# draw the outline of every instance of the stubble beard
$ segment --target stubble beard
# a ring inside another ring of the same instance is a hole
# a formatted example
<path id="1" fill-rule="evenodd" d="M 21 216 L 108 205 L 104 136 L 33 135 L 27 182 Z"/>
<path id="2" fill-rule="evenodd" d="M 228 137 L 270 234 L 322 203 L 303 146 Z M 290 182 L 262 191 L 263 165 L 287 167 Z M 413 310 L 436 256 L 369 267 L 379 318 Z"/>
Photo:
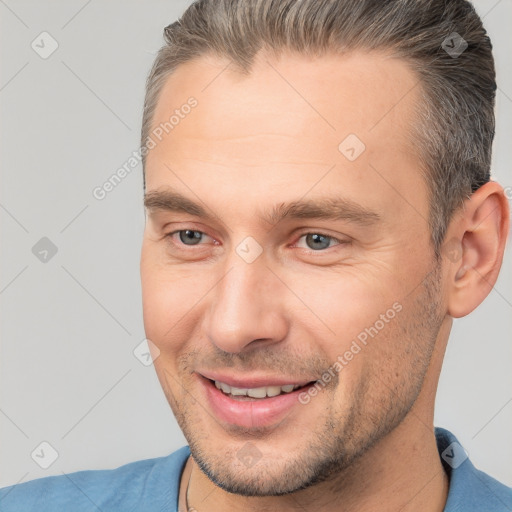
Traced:
<path id="1" fill-rule="evenodd" d="M 320 426 L 303 439 L 298 439 L 293 453 L 278 454 L 272 453 L 263 457 L 252 468 L 243 467 L 237 455 L 244 442 L 241 436 L 234 436 L 232 445 L 224 447 L 221 452 L 214 452 L 207 432 L 197 430 L 198 416 L 207 416 L 198 406 L 195 400 L 184 393 L 178 402 L 166 392 L 167 397 L 190 448 L 193 459 L 203 472 L 214 484 L 230 493 L 246 496 L 280 496 L 296 492 L 331 479 L 334 485 L 342 485 L 343 475 L 347 473 L 353 464 L 400 424 L 412 408 L 421 391 L 442 320 L 439 308 L 440 266 L 436 264 L 419 286 L 420 292 L 408 303 L 404 300 L 402 316 L 385 339 L 375 339 L 372 343 L 391 343 L 395 351 L 402 349 L 406 357 L 394 355 L 396 366 L 383 372 L 378 362 L 370 361 L 351 400 L 352 405 L 348 411 L 327 411 Z M 404 372 L 404 362 L 408 362 L 405 373 L 399 380 L 394 377 L 397 372 Z M 247 434 L 245 442 L 251 441 L 251 436 Z M 264 444 L 264 437 L 256 435 L 253 439 L 263 439 Z"/>

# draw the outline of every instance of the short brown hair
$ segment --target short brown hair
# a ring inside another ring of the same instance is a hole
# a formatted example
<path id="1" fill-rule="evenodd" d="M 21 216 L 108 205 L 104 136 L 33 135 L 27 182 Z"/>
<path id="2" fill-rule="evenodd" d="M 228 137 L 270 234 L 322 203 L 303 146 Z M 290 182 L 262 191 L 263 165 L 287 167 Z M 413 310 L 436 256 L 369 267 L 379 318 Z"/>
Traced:
<path id="1" fill-rule="evenodd" d="M 240 72 L 249 75 L 256 53 L 262 48 L 278 56 L 281 49 L 312 56 L 358 49 L 369 50 L 388 50 L 391 54 L 408 62 L 419 78 L 422 99 L 416 107 L 418 119 L 412 128 L 411 139 L 417 147 L 429 192 L 430 208 L 429 221 L 433 245 L 437 256 L 453 212 L 479 187 L 490 180 L 491 153 L 495 127 L 494 108 L 496 85 L 491 42 L 472 4 L 466 0 L 197 0 L 189 6 L 180 19 L 164 29 L 165 44 L 158 53 L 147 81 L 142 127 L 142 145 L 147 140 L 160 91 L 166 80 L 176 67 L 194 58 L 208 54 L 230 59 Z"/>

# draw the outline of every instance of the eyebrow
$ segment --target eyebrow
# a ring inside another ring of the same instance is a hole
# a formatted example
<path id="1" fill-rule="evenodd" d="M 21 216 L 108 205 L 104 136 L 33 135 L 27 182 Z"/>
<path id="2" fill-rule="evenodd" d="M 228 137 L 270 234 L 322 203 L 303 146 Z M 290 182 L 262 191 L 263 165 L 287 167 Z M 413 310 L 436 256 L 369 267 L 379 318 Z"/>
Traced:
<path id="1" fill-rule="evenodd" d="M 337 221 L 341 220 L 355 223 L 366 226 L 376 223 L 382 219 L 379 213 L 343 197 L 324 197 L 317 199 L 298 200 L 287 203 L 281 203 L 268 210 L 255 215 L 272 225 L 286 219 L 316 219 Z M 188 214 L 212 221 L 219 218 L 215 215 L 208 212 L 206 208 L 175 191 L 169 189 L 152 191 L 145 194 L 144 199 L 144 207 L 151 212 L 164 211 Z"/>

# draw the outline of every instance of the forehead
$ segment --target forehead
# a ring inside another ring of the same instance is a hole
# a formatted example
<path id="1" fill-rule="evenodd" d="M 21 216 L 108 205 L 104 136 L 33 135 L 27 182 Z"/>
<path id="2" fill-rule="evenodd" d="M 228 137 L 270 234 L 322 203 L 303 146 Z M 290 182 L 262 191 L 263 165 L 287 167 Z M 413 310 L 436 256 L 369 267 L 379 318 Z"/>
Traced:
<path id="1" fill-rule="evenodd" d="M 414 108 L 419 98 L 420 86 L 417 77 L 405 62 L 381 52 L 352 52 L 344 55 L 326 55 L 315 59 L 288 53 L 274 59 L 262 52 L 258 55 L 248 75 L 239 74 L 230 61 L 211 56 L 203 56 L 179 66 L 167 80 L 161 92 L 152 123 L 153 132 L 167 123 L 168 128 L 147 156 L 146 185 L 149 190 L 159 188 L 167 182 L 176 182 L 176 174 L 169 173 L 168 166 L 181 170 L 194 184 L 195 191 L 207 182 L 221 183 L 236 194 L 234 182 L 242 175 L 245 181 L 237 183 L 264 195 L 270 184 L 280 186 L 281 195 L 287 191 L 299 194 L 318 181 L 319 174 L 334 165 L 339 172 L 321 184 L 326 188 L 342 185 L 370 200 L 382 193 L 384 181 L 392 182 L 388 195 L 388 206 L 395 209 L 399 206 L 393 203 L 392 194 L 407 195 L 411 191 L 425 190 L 420 176 L 417 149 L 410 142 L 411 129 L 415 122 Z M 196 107 L 183 109 L 191 97 L 196 101 Z M 170 128 L 168 122 L 174 113 L 176 117 Z M 300 181 L 304 185 L 295 187 L 292 183 Z"/>
<path id="2" fill-rule="evenodd" d="M 215 140 L 252 135 L 257 131 L 287 136 L 321 133 L 336 142 L 347 133 L 354 133 L 374 146 L 392 128 L 397 142 L 407 142 L 414 119 L 413 107 L 418 100 L 419 80 L 405 61 L 394 58 L 384 52 L 369 52 L 356 51 L 345 54 L 329 54 L 315 58 L 283 52 L 277 60 L 260 51 L 247 75 L 239 73 L 231 61 L 211 56 L 203 56 L 178 66 L 162 88 L 153 120 L 153 127 L 168 120 L 173 111 L 184 105 L 191 96 L 197 98 L 200 107 L 193 112 L 194 123 L 183 123 L 173 131 L 184 136 L 194 135 Z M 410 151 L 409 145 L 405 143 L 401 150 Z"/>

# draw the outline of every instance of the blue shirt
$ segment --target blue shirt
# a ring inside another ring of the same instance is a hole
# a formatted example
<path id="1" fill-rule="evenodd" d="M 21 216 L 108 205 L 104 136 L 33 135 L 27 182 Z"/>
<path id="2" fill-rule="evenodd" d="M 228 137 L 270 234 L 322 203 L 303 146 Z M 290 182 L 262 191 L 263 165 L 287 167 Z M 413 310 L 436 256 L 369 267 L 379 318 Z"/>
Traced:
<path id="1" fill-rule="evenodd" d="M 0 512 L 52 511 L 81 512 L 137 511 L 150 512 L 164 511 L 173 512 L 178 511 L 178 493 L 181 475 L 190 452 L 189 447 L 185 446 L 167 456 L 133 462 L 112 470 L 89 470 L 41 478 L 0 489 Z M 441 460 L 450 480 L 449 492 L 444 512 L 512 512 L 512 490 L 474 467 L 453 434 L 444 429 L 435 428 L 436 438 Z"/>

